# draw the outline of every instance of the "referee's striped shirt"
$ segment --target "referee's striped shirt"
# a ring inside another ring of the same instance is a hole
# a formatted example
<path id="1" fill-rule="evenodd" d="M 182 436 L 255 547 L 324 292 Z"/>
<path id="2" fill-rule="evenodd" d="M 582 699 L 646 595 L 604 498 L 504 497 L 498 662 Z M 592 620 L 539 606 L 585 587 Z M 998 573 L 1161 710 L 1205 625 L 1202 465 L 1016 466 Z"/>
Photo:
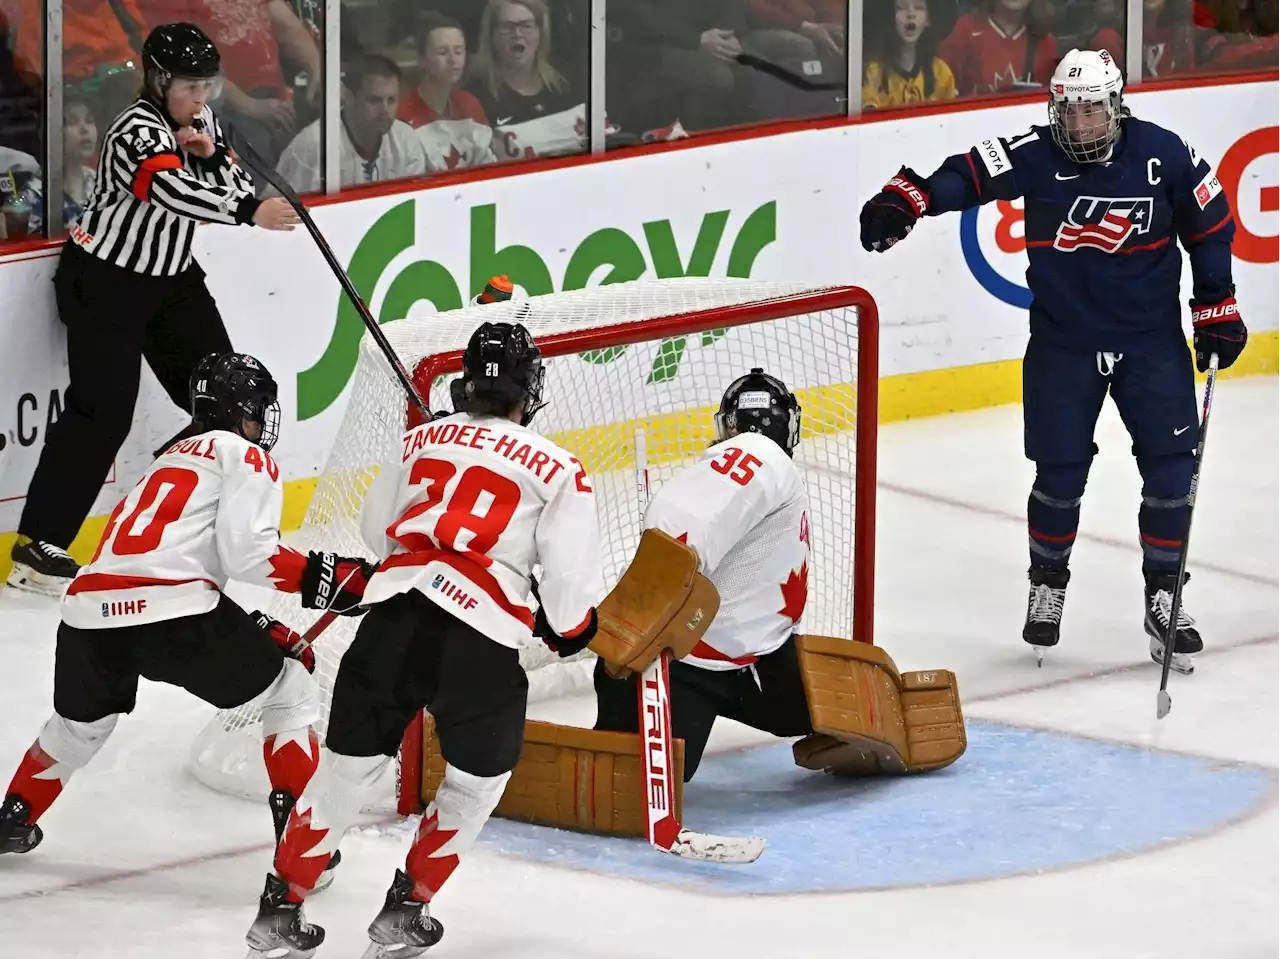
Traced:
<path id="1" fill-rule="evenodd" d="M 212 135 L 218 150 L 207 160 L 184 152 L 159 108 L 141 98 L 121 113 L 108 128 L 98 162 L 95 191 L 87 202 L 78 224 L 71 229 L 71 240 L 94 256 L 136 273 L 157 276 L 171 276 L 183 272 L 191 264 L 191 247 L 196 227 L 202 223 L 240 224 L 249 222 L 260 203 L 254 198 L 251 177 L 234 160 L 213 111 L 206 106 L 203 114 L 204 130 Z"/>

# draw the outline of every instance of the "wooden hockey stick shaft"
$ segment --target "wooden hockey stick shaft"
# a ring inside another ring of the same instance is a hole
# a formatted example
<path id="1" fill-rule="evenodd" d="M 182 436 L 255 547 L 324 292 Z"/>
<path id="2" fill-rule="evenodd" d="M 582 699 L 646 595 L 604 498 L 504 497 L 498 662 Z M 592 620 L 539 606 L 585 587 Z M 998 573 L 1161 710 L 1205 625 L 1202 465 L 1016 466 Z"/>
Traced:
<path id="1" fill-rule="evenodd" d="M 1192 522 L 1203 463 L 1211 410 L 1220 358 L 1217 353 L 1212 353 L 1209 361 L 1195 456 L 1194 467 L 1188 494 L 1187 524 L 1181 549 L 1181 554 L 1170 607 L 1170 619 L 1164 642 L 1164 651 L 1159 692 L 1157 696 L 1157 719 L 1163 719 L 1173 707 L 1167 688 L 1177 635 L 1177 628 L 1189 551 Z"/>

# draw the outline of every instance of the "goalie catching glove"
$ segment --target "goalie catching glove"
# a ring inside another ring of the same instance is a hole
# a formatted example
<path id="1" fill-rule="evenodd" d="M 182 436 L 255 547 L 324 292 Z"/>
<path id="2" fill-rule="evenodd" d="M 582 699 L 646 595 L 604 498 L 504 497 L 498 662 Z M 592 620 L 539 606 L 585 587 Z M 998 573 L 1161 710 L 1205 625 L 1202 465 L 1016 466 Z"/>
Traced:
<path id="1" fill-rule="evenodd" d="M 309 673 L 315 672 L 315 654 L 309 643 L 297 632 L 284 624 L 260 611 L 255 611 L 249 615 L 258 627 L 264 632 L 279 646 L 286 656 L 300 662 Z"/>
<path id="2" fill-rule="evenodd" d="M 301 581 L 301 603 L 305 608 L 329 610 L 340 615 L 361 615 L 365 610 L 360 606 L 369 580 L 377 568 L 375 564 L 359 558 L 337 556 L 332 553 L 320 553 L 312 551 L 308 555 Z"/>
<path id="3" fill-rule="evenodd" d="M 615 677 L 642 671 L 668 649 L 676 660 L 688 655 L 701 639 L 719 610 L 719 595 L 714 585 L 698 571 L 698 556 L 693 549 L 658 529 L 644 530 L 634 558 L 615 587 L 596 609 L 598 629 L 589 647 L 604 660 L 609 673 Z"/>

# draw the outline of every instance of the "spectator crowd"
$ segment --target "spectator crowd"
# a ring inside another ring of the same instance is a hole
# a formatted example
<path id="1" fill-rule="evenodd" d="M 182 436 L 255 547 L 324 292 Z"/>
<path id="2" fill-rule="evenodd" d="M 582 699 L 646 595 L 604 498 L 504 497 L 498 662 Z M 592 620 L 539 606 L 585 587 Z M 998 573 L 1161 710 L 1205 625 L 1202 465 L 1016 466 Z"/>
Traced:
<path id="1" fill-rule="evenodd" d="M 339 163 L 342 187 L 586 150 L 589 46 L 588 0 L 342 0 Z M 846 95 L 846 0 L 611 0 L 606 27 L 606 135 L 610 147 L 675 138 L 736 124 L 843 113 Z M 192 21 L 214 39 L 222 55 L 225 80 L 214 109 L 301 192 L 322 190 L 323 0 L 63 0 L 63 223 L 73 222 L 93 186 L 97 148 L 107 124 L 137 94 L 141 40 L 155 24 Z M 1126 26 L 1124 0 L 862 0 L 863 44 L 862 107 L 867 110 L 1042 87 L 1062 54 L 1073 47 L 1109 50 L 1124 67 Z M 10 238 L 37 233 L 48 203 L 40 169 L 43 92 L 44 4 L 38 0 L 0 0 L 0 225 Z M 1163 77 L 1277 66 L 1277 0 L 1143 0 L 1142 76 Z"/>

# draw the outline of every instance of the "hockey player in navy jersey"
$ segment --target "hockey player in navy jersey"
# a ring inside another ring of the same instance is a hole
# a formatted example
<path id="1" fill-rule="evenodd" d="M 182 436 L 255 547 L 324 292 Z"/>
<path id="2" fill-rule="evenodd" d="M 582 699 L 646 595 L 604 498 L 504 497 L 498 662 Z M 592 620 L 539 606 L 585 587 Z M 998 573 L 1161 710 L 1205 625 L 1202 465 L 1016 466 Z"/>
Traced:
<path id="1" fill-rule="evenodd" d="M 1122 99 L 1123 78 L 1107 51 L 1069 51 L 1050 80 L 1048 126 L 1035 126 L 1020 136 L 984 140 L 966 153 L 951 156 L 928 178 L 905 167 L 861 210 L 861 241 L 866 250 L 883 252 L 908 235 L 919 217 L 959 211 L 995 200 L 1024 199 L 1031 333 L 1023 365 L 1025 455 L 1037 465 L 1029 501 L 1030 593 L 1023 639 L 1041 649 L 1057 644 L 1081 499 L 1094 454 L 1094 426 L 1108 390 L 1130 434 L 1143 486 L 1138 520 L 1145 582 L 1145 625 L 1153 659 L 1161 662 L 1188 515 L 1188 497 L 1198 430 L 1193 370 L 1183 333 L 1179 290 L 1183 247 L 1190 257 L 1193 285 L 1191 308 L 1197 369 L 1205 371 L 1214 352 L 1225 370 L 1244 350 L 1248 333 L 1235 303 L 1231 269 L 1232 216 L 1212 167 L 1173 132 L 1131 116 Z M 1179 610 L 1173 668 L 1188 673 L 1203 642 L 1190 616 Z"/>

